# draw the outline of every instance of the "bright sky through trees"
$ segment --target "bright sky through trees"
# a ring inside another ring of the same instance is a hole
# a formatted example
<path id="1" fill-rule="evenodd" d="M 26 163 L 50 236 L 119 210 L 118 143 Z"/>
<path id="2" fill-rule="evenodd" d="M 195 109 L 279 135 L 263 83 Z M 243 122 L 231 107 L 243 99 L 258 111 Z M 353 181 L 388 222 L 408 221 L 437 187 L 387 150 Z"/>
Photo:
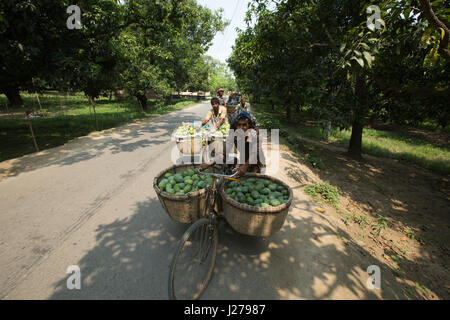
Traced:
<path id="1" fill-rule="evenodd" d="M 210 48 L 206 54 L 211 56 L 216 59 L 220 60 L 221 62 L 225 62 L 230 55 L 237 35 L 236 28 L 245 29 L 246 25 L 244 20 L 247 9 L 247 6 L 250 0 L 197 0 L 198 3 L 211 9 L 216 10 L 222 8 L 224 9 L 224 19 L 231 21 L 224 32 L 220 32 L 216 35 Z"/>

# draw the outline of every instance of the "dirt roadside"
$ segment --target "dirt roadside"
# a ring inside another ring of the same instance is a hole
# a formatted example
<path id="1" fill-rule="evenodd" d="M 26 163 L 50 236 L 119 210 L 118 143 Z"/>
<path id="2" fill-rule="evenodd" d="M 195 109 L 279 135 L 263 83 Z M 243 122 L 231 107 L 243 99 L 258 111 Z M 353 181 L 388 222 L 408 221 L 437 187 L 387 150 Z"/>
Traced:
<path id="1" fill-rule="evenodd" d="M 449 249 L 450 235 L 450 186 L 449 177 L 441 176 L 414 165 L 406 164 L 396 160 L 365 156 L 363 161 L 357 161 L 345 156 L 345 149 L 297 136 L 304 143 L 297 152 L 310 155 L 323 161 L 323 168 L 314 167 L 306 161 L 301 161 L 288 171 L 289 176 L 305 185 L 319 181 L 327 181 L 341 190 L 341 198 L 338 208 L 321 204 L 330 221 L 343 234 L 336 234 L 336 241 L 342 241 L 347 246 L 356 246 L 361 254 L 361 258 L 367 257 L 381 263 L 390 271 L 389 282 L 394 294 L 393 298 L 406 299 L 450 299 Z M 378 234 L 372 228 L 384 220 L 380 216 L 386 218 L 387 227 Z M 299 158 L 289 152 L 293 158 Z M 282 148 L 288 150 L 287 145 Z"/>

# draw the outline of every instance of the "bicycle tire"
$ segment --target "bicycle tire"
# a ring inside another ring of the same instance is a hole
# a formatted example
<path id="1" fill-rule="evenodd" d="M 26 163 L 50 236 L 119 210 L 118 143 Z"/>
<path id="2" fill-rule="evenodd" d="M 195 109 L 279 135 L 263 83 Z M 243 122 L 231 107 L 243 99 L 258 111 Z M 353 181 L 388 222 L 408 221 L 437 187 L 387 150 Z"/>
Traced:
<path id="1" fill-rule="evenodd" d="M 205 290 L 211 278 L 215 263 L 218 243 L 218 233 L 216 224 L 211 224 L 208 218 L 202 218 L 190 226 L 183 235 L 179 243 L 175 254 L 170 265 L 168 289 L 169 293 L 169 299 L 174 300 L 197 300 Z M 201 279 L 200 283 L 193 285 L 197 288 L 193 294 L 187 289 L 189 285 L 182 280 L 183 277 L 189 277 L 188 272 L 181 271 L 181 261 L 184 257 L 184 250 L 190 247 L 194 249 L 194 255 L 187 254 L 187 262 L 189 271 L 194 270 L 193 276 L 201 275 L 201 272 L 197 272 L 203 267 L 206 271 L 205 277 Z M 181 288 L 178 282 L 182 282 L 183 286 Z M 209 257 L 211 262 L 208 263 Z M 197 245 L 199 247 L 193 248 Z"/>

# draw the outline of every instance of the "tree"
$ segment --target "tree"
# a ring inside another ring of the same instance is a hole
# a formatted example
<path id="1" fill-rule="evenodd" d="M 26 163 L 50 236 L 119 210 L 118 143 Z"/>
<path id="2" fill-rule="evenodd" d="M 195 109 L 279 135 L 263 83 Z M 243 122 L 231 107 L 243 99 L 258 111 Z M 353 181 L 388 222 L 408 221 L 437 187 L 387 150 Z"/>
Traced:
<path id="1" fill-rule="evenodd" d="M 326 121 L 331 121 L 340 128 L 352 127 L 348 153 L 356 158 L 361 156 L 362 132 L 369 119 L 379 112 L 392 112 L 388 105 L 406 103 L 406 95 L 421 87 L 414 95 L 421 96 L 433 105 L 434 115 L 445 105 L 443 98 L 447 96 L 448 85 L 442 77 L 448 73 L 448 65 L 435 57 L 439 40 L 434 32 L 433 49 L 429 53 L 418 47 L 417 36 L 427 29 L 426 21 L 411 6 L 412 0 L 385 2 L 380 5 L 385 26 L 382 30 L 372 30 L 366 26 L 367 17 L 366 10 L 369 5 L 379 3 L 372 1 L 356 1 L 350 0 L 286 1 L 254 1 L 247 14 L 248 25 L 246 30 L 240 32 L 229 63 L 236 75 L 238 83 L 255 96 L 269 95 L 285 107 L 287 119 L 291 118 L 292 107 L 296 104 L 308 104 L 313 114 Z M 397 75 L 387 79 L 383 73 L 392 70 L 390 59 L 399 50 L 408 57 L 409 66 L 403 65 L 399 54 Z M 411 103 L 414 112 L 420 109 L 419 103 Z M 269 9 L 269 4 L 275 4 L 275 9 Z M 256 22 L 250 27 L 252 16 Z M 403 119 L 407 118 L 408 114 L 403 114 Z M 410 45 L 414 39 L 416 45 Z M 409 77 L 405 79 L 405 70 Z"/>
<path id="2" fill-rule="evenodd" d="M 24 106 L 20 94 L 20 90 L 25 90 L 31 87 L 33 76 L 45 79 L 54 72 L 59 62 L 55 55 L 55 51 L 59 48 L 70 45 L 70 32 L 66 27 L 66 9 L 69 4 L 68 1 L 42 1 L 20 0 L 14 1 L 6 0 L 0 2 L 0 93 L 4 93 L 7 97 L 11 107 Z"/>

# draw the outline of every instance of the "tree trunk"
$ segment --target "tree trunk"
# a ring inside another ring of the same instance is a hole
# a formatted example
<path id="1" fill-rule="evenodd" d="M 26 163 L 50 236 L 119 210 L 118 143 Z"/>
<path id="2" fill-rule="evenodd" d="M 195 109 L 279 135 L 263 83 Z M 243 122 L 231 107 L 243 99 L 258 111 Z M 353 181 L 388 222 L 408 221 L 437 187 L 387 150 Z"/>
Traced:
<path id="1" fill-rule="evenodd" d="M 274 113 L 275 109 L 275 104 L 272 103 L 271 107 L 272 105 L 272 110 Z"/>
<path id="2" fill-rule="evenodd" d="M 147 101 L 148 100 L 146 96 L 147 95 L 143 95 L 140 94 L 136 95 L 137 98 L 141 107 L 142 112 L 144 112 L 148 110 Z"/>
<path id="3" fill-rule="evenodd" d="M 6 88 L 4 92 L 9 102 L 9 107 L 13 108 L 24 107 L 24 104 L 22 99 L 20 95 L 19 88 L 15 86 L 16 87 L 12 87 Z"/>
<path id="4" fill-rule="evenodd" d="M 36 94 L 36 98 L 38 102 L 40 109 L 41 113 L 42 111 L 42 109 L 38 94 L 37 93 L 36 91 L 35 96 Z"/>
<path id="5" fill-rule="evenodd" d="M 361 158 L 362 156 L 362 140 L 363 126 L 360 122 L 359 120 L 355 120 L 352 125 L 352 131 L 348 151 L 349 155 L 355 158 Z"/>
<path id="6" fill-rule="evenodd" d="M 349 155 L 355 158 L 362 158 L 362 136 L 364 124 L 363 121 L 366 110 L 366 88 L 365 77 L 362 73 L 356 72 L 355 78 L 354 89 L 355 95 L 356 97 L 354 114 L 352 126 L 352 131 L 348 151 Z"/>
<path id="7" fill-rule="evenodd" d="M 326 140 L 328 143 L 331 133 L 331 121 L 328 121 L 326 127 Z"/>
<path id="8" fill-rule="evenodd" d="M 39 152 L 39 148 L 33 131 L 32 126 L 30 119 L 30 112 L 27 112 L 27 118 L 30 131 L 34 145 L 36 152 Z"/>
<path id="9" fill-rule="evenodd" d="M 96 116 L 96 112 L 94 100 L 90 95 L 89 97 L 89 101 L 93 108 L 95 121 L 96 126 L 96 130 L 99 131 L 98 121 Z"/>
<path id="10" fill-rule="evenodd" d="M 165 105 L 170 105 L 172 102 L 172 97 L 173 96 L 169 95 L 165 97 Z"/>
<path id="11" fill-rule="evenodd" d="M 291 106 L 289 104 L 286 109 L 286 116 L 288 121 L 290 121 L 292 114 L 291 110 Z"/>

